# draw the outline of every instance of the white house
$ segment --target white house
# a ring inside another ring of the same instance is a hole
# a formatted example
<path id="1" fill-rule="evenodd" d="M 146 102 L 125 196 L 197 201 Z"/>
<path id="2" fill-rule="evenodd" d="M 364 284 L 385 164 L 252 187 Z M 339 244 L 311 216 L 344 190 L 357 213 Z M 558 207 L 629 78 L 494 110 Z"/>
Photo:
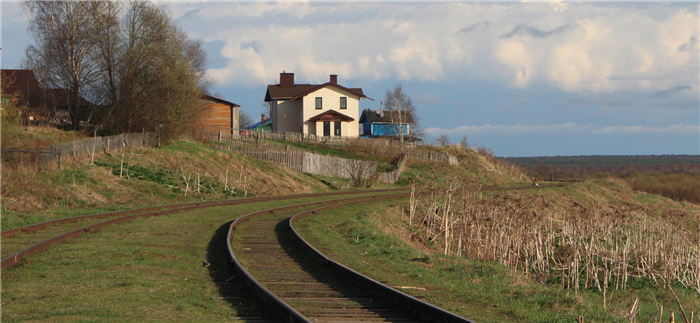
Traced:
<path id="1" fill-rule="evenodd" d="M 347 88 L 337 84 L 337 75 L 330 75 L 330 82 L 322 84 L 294 84 L 294 74 L 283 72 L 280 76 L 280 83 L 275 85 L 268 85 L 265 100 L 271 103 L 272 132 L 300 132 L 306 134 L 312 134 L 325 137 L 332 136 L 359 137 L 359 100 L 363 98 L 373 100 L 364 95 L 361 88 Z"/>

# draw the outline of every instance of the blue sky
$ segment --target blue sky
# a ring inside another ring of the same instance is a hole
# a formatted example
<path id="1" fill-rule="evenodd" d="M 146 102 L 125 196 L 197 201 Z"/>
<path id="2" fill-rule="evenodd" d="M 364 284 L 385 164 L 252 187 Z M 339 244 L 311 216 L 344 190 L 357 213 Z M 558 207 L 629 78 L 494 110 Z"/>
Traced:
<path id="1" fill-rule="evenodd" d="M 367 2 L 158 2 L 170 10 L 177 22 L 192 37 L 203 41 L 209 57 L 209 73 L 216 81 L 213 92 L 242 106 L 242 110 L 255 120 L 261 116 L 266 84 L 276 84 L 281 71 L 294 72 L 298 83 L 327 83 L 329 74 L 338 74 L 338 83 L 348 87 L 361 87 L 374 101 L 362 100 L 359 107 L 376 109 L 388 88 L 401 83 L 416 105 L 422 126 L 432 139 L 446 133 L 454 143 L 466 135 L 470 141 L 490 148 L 499 156 L 678 154 L 700 154 L 700 123 L 699 6 L 697 2 L 664 3 L 595 3 Z M 26 31 L 27 23 L 18 2 L 2 2 L 2 68 L 16 68 L 31 40 Z"/>

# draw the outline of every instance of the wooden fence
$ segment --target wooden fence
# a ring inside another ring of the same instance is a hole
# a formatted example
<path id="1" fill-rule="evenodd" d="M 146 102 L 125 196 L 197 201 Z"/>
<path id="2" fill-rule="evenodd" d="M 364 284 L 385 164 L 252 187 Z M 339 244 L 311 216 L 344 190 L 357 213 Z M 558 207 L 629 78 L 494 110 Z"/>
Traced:
<path id="1" fill-rule="evenodd" d="M 127 147 L 131 148 L 154 147 L 160 144 L 158 136 L 155 133 L 147 132 L 145 133 L 123 134 L 111 136 L 87 138 L 70 142 L 55 144 L 42 148 L 41 153 L 38 158 L 40 168 L 49 168 L 56 164 L 60 169 L 60 160 L 69 157 L 77 158 L 85 156 L 90 157 L 95 153 L 99 153 L 106 151 L 113 153 L 118 152 Z"/>
<path id="2" fill-rule="evenodd" d="M 407 159 L 407 155 L 402 155 L 397 162 L 396 167 L 392 172 L 386 173 L 378 173 L 377 181 L 385 183 L 395 183 L 399 178 L 401 173 L 404 171 Z"/>
<path id="3" fill-rule="evenodd" d="M 376 172 L 377 164 L 376 162 L 347 159 L 322 155 L 313 153 L 294 147 L 265 140 L 250 140 L 232 139 L 222 139 L 221 144 L 211 144 L 213 148 L 235 152 L 283 166 L 302 172 L 333 177 L 350 178 L 357 176 L 364 178 L 369 178 Z"/>
<path id="4" fill-rule="evenodd" d="M 446 153 L 437 151 L 432 151 L 421 149 L 415 143 L 400 142 L 393 140 L 381 138 L 332 137 L 319 137 L 312 134 L 306 134 L 289 132 L 285 133 L 274 133 L 258 131 L 247 132 L 247 136 L 253 138 L 283 140 L 293 142 L 300 142 L 309 144 L 320 145 L 337 149 L 342 148 L 358 153 L 369 155 L 383 154 L 398 155 L 405 155 L 409 158 L 439 162 L 454 165 L 458 164 L 457 158 Z"/>
<path id="5" fill-rule="evenodd" d="M 300 171 L 320 175 L 345 178 L 361 177 L 365 178 L 376 177 L 379 182 L 393 183 L 398 180 L 399 176 L 404 170 L 407 158 L 435 161 L 453 165 L 458 163 L 457 158 L 446 153 L 434 151 L 416 149 L 415 145 L 393 141 L 388 139 L 335 137 L 327 138 L 298 133 L 273 133 L 261 131 L 248 131 L 236 134 L 207 132 L 199 132 L 196 136 L 221 143 L 210 145 L 214 148 L 242 153 L 252 157 L 264 160 Z M 334 148 L 343 148 L 353 152 L 368 155 L 386 154 L 403 156 L 399 161 L 395 170 L 388 173 L 376 173 L 377 163 L 315 154 L 302 149 L 264 139 L 280 140 L 292 142 L 300 142 Z"/>
<path id="6" fill-rule="evenodd" d="M 366 161 L 327 156 L 308 152 L 304 152 L 302 171 L 308 173 L 333 177 L 349 178 L 370 179 L 377 171 L 377 162 Z"/>

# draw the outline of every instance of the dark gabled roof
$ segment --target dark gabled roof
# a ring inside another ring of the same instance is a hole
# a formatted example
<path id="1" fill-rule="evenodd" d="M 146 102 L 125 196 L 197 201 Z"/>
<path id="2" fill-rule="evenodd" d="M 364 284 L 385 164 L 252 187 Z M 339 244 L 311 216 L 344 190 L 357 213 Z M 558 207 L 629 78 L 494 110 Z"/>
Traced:
<path id="1" fill-rule="evenodd" d="M 395 110 L 363 110 L 362 114 L 360 118 L 360 123 L 392 123 L 392 116 L 396 115 L 399 112 Z M 404 115 L 404 120 L 406 124 L 413 124 L 414 122 L 411 114 Z M 396 118 L 397 120 L 400 118 Z"/>
<path id="2" fill-rule="evenodd" d="M 58 107 L 64 106 L 68 106 L 69 99 L 66 95 L 66 91 L 61 89 L 42 89 L 41 91 L 43 96 L 47 104 L 52 104 Z M 80 101 L 81 106 L 89 106 L 93 104 L 81 96 Z"/>
<path id="3" fill-rule="evenodd" d="M 39 84 L 32 70 L 25 70 L 3 69 L 0 72 L 2 78 L 2 82 L 5 83 L 6 95 L 20 95 L 27 96 L 36 91 L 40 90 Z"/>
<path id="4" fill-rule="evenodd" d="M 0 71 L 2 82 L 8 82 L 5 95 L 17 96 L 24 100 L 28 104 L 30 108 L 38 108 L 49 105 L 59 107 L 64 106 L 68 106 L 68 98 L 65 90 L 59 89 L 42 89 L 39 84 L 32 70 L 22 70 L 4 69 Z M 92 104 L 84 98 L 80 96 L 80 104 L 83 106 L 88 106 Z"/>
<path id="5" fill-rule="evenodd" d="M 274 100 L 295 100 L 303 97 L 313 92 L 329 86 L 335 87 L 346 91 L 358 96 L 358 98 L 364 98 L 374 101 L 365 95 L 364 94 L 361 88 L 347 88 L 334 83 L 329 82 L 320 85 L 306 84 L 296 84 L 292 87 L 281 87 L 279 84 L 275 85 L 268 85 L 265 100 L 267 102 Z"/>
<path id="6" fill-rule="evenodd" d="M 310 122 L 325 121 L 344 121 L 349 122 L 354 121 L 354 118 L 348 116 L 334 110 L 330 110 L 310 118 L 309 120 Z"/>
<path id="7" fill-rule="evenodd" d="M 205 100 L 212 101 L 218 103 L 225 104 L 231 106 L 239 107 L 241 106 L 237 104 L 223 99 L 221 98 L 205 94 L 203 94 L 199 97 Z"/>

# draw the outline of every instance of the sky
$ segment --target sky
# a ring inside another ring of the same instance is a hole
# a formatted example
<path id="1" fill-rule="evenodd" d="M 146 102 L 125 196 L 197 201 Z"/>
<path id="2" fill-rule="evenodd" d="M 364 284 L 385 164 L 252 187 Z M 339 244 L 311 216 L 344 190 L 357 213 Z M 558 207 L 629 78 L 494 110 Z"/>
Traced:
<path id="1" fill-rule="evenodd" d="M 267 84 L 277 84 L 282 71 L 295 73 L 295 82 L 318 84 L 328 82 L 330 74 L 338 74 L 338 84 L 351 88 L 360 87 L 372 100 L 360 101 L 360 109 L 378 109 L 388 89 L 400 84 L 413 100 L 428 142 L 445 134 L 453 144 L 466 138 L 469 144 L 491 148 L 497 156 L 628 155 L 700 154 L 700 27 L 698 2 L 622 2 L 618 3 L 598 2 L 313 2 L 157 2 L 169 10 L 179 26 L 192 38 L 201 40 L 208 55 L 208 72 L 216 82 L 211 91 L 221 97 L 241 105 L 241 110 L 256 121 L 262 112 Z M 26 47 L 33 42 L 27 31 L 28 22 L 18 2 L 2 1 L 1 68 L 18 68 Z"/>

